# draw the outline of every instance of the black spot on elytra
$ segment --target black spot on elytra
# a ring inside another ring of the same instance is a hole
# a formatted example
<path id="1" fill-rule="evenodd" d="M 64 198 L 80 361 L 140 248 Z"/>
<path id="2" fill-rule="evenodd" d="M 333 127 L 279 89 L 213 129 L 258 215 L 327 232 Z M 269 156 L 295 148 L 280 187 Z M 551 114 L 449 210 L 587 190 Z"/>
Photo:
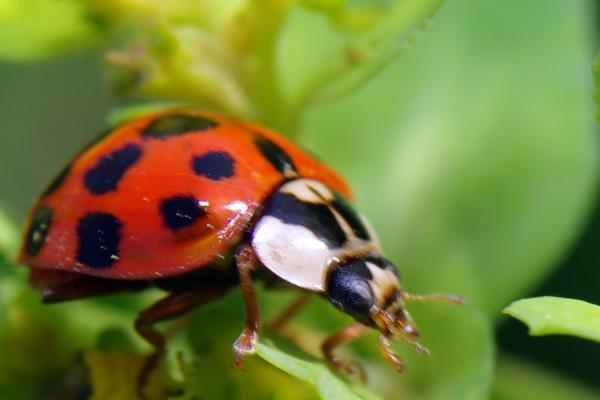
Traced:
<path id="1" fill-rule="evenodd" d="M 71 165 L 69 164 L 58 174 L 42 194 L 42 198 L 49 195 L 56 191 L 63 183 L 70 172 L 71 168 Z"/>
<path id="2" fill-rule="evenodd" d="M 189 133 L 199 133 L 217 127 L 218 123 L 212 119 L 203 116 L 180 114 L 176 114 L 174 115 L 169 115 L 157 118 L 146 127 L 142 132 L 142 137 L 151 138 L 166 139 L 172 136 L 177 136 Z"/>
<path id="3" fill-rule="evenodd" d="M 119 247 L 121 236 L 122 223 L 117 217 L 109 213 L 101 212 L 94 212 L 86 215 L 79 220 L 77 228 L 78 242 L 77 261 L 86 265 L 92 268 L 106 268 L 111 266 L 119 259 Z"/>
<path id="4" fill-rule="evenodd" d="M 336 219 L 334 215 L 326 204 L 318 203 L 303 202 L 292 194 L 276 192 L 269 201 L 266 207 L 263 215 L 268 215 L 276 218 L 287 224 L 299 225 L 308 229 L 327 243 L 328 247 L 333 248 L 338 248 L 343 246 L 347 239 L 345 234 Z"/>
<path id="5" fill-rule="evenodd" d="M 53 210 L 50 208 L 45 206 L 41 206 L 35 210 L 25 236 L 25 251 L 28 256 L 33 257 L 39 253 L 46 241 L 46 238 L 53 220 Z"/>
<path id="6" fill-rule="evenodd" d="M 42 197 L 48 196 L 54 192 L 62 185 L 72 169 L 72 165 L 68 164 L 55 178 L 46 189 L 43 193 Z M 76 159 L 82 154 L 111 134 L 119 125 L 116 125 L 104 130 L 98 134 L 87 144 L 79 151 L 74 159 Z"/>
<path id="7" fill-rule="evenodd" d="M 85 187 L 94 195 L 101 195 L 117 189 L 118 183 L 130 167 L 138 161 L 142 154 L 140 146 L 133 144 L 126 144 L 125 146 L 106 155 L 99 159 L 95 165 L 85 173 L 83 178 Z"/>
<path id="8" fill-rule="evenodd" d="M 336 193 L 335 198 L 331 205 L 348 223 L 357 237 L 364 240 L 370 240 L 371 238 L 368 231 L 356 212 L 349 202 L 342 197 Z"/>
<path id="9" fill-rule="evenodd" d="M 226 152 L 215 152 L 217 151 L 207 153 L 201 156 L 194 156 L 192 160 L 192 170 L 198 175 L 214 180 L 219 180 L 229 178 L 233 176 L 235 172 L 235 160 Z"/>
<path id="10" fill-rule="evenodd" d="M 257 137 L 254 141 L 260 152 L 271 165 L 278 171 L 286 177 L 290 178 L 298 175 L 296 167 L 293 161 L 289 155 L 275 143 L 263 137 Z"/>
<path id="11" fill-rule="evenodd" d="M 364 316 L 368 313 L 374 302 L 374 298 L 373 293 L 368 281 L 372 279 L 372 275 L 365 264 L 363 260 L 357 259 L 345 264 L 341 265 L 333 269 L 328 277 L 327 292 L 330 300 L 332 304 L 341 310 L 349 314 L 357 316 Z"/>
<path id="12" fill-rule="evenodd" d="M 183 228 L 193 225 L 197 220 L 199 218 L 205 215 L 205 211 L 200 207 L 197 200 L 193 196 L 185 195 L 181 195 L 168 198 L 164 200 L 160 203 L 160 212 L 166 226 L 170 229 L 175 232 Z"/>

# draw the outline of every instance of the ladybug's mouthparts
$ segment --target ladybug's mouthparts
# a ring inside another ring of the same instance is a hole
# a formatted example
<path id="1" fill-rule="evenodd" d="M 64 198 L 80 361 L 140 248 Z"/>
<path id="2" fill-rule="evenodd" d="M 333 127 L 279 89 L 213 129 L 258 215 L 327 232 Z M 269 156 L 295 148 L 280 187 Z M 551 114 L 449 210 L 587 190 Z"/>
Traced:
<path id="1" fill-rule="evenodd" d="M 379 308 L 378 307 L 375 311 L 371 312 L 371 318 L 382 335 L 388 338 L 400 339 L 405 342 L 418 352 L 422 354 L 428 355 L 430 354 L 428 349 L 417 341 L 420 335 L 413 322 L 406 310 L 400 308 L 393 314 Z"/>

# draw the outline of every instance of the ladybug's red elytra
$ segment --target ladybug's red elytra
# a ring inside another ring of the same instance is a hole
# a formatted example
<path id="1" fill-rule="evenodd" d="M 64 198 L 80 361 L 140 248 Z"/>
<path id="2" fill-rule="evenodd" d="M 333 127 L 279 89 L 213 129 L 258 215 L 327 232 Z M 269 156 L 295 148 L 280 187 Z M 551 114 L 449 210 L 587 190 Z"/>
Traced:
<path id="1" fill-rule="evenodd" d="M 337 173 L 283 137 L 262 127 L 196 109 L 180 108 L 142 116 L 113 129 L 79 154 L 49 186 L 31 211 L 19 260 L 30 267 L 30 280 L 48 303 L 153 287 L 164 289 L 168 295 L 139 314 L 134 328 L 156 348 L 141 374 L 141 382 L 164 351 L 165 339 L 152 325 L 177 316 L 218 297 L 240 284 L 244 298 L 247 320 L 246 328 L 234 344 L 237 366 L 241 366 L 243 356 L 253 352 L 259 326 L 259 314 L 252 281 L 258 279 L 281 283 L 327 297 L 336 308 L 354 317 L 356 322 L 328 338 L 321 346 L 327 361 L 337 368 L 349 368 L 352 364 L 336 357 L 332 351 L 337 346 L 357 338 L 370 327 L 380 331 L 379 349 L 397 370 L 403 370 L 403 363 L 391 350 L 388 338 L 402 338 L 419 351 L 427 352 L 417 341 L 418 334 L 405 307 L 405 301 L 440 299 L 460 303 L 460 297 L 448 295 L 415 296 L 403 291 L 396 268 L 383 257 L 378 240 L 363 216 L 354 210 L 350 188 Z M 289 311 L 275 323 L 279 326 L 291 315 Z M 298 310 L 301 300 L 291 308 Z M 264 273 L 251 275 L 260 268 Z"/>

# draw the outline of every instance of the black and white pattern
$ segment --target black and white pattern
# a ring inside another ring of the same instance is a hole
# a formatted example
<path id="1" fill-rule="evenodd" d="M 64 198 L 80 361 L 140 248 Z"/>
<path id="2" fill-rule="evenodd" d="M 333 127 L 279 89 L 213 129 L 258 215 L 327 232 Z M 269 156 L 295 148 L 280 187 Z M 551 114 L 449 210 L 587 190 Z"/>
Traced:
<path id="1" fill-rule="evenodd" d="M 368 282 L 374 296 L 375 303 L 381 307 L 384 307 L 397 300 L 399 285 L 399 276 L 394 266 L 386 260 L 378 256 L 364 257 L 362 260 L 370 272 L 371 276 Z"/>
<path id="2" fill-rule="evenodd" d="M 325 291 L 325 283 L 329 267 L 338 260 L 354 254 L 378 251 L 379 246 L 373 234 L 365 223 L 345 200 L 323 184 L 317 181 L 308 179 L 296 179 L 283 184 L 267 201 L 265 208 L 252 233 L 252 245 L 260 261 L 270 270 L 283 279 L 297 286 L 319 292 Z"/>

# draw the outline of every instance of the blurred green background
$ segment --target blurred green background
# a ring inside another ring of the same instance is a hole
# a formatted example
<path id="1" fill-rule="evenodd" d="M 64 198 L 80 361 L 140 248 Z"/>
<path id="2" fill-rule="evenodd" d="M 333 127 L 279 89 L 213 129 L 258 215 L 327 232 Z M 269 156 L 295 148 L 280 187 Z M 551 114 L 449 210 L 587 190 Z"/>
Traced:
<path id="1" fill-rule="evenodd" d="M 370 389 L 389 399 L 403 398 L 586 399 L 600 398 L 600 345 L 570 337 L 529 337 L 523 324 L 502 316 L 500 310 L 517 298 L 545 295 L 565 296 L 600 304 L 600 249 L 600 209 L 597 205 L 598 143 L 594 119 L 592 64 L 598 45 L 599 6 L 592 0 L 447 0 L 433 19 L 433 23 L 408 50 L 350 96 L 303 112 L 297 139 L 343 173 L 355 189 L 358 204 L 371 219 L 387 251 L 402 272 L 406 287 L 413 292 L 450 292 L 464 295 L 470 303 L 460 310 L 441 305 L 415 305 L 412 309 L 433 357 L 421 360 L 402 348 L 410 372 L 400 378 L 377 363 L 374 336 L 360 342 L 354 351 L 367 361 L 372 378 Z M 50 60 L 27 64 L 6 62 L 0 65 L 0 207 L 10 219 L 21 224 L 26 212 L 42 189 L 63 165 L 106 125 L 109 110 L 124 103 L 109 94 L 99 51 L 87 50 Z M 304 326 L 335 314 L 321 301 L 299 323 Z M 130 300 L 118 298 L 110 307 L 117 308 Z M 0 395 L 9 385 L 0 378 Z M 132 321 L 135 312 L 122 306 Z M 265 293 L 264 303 L 275 302 Z"/>

